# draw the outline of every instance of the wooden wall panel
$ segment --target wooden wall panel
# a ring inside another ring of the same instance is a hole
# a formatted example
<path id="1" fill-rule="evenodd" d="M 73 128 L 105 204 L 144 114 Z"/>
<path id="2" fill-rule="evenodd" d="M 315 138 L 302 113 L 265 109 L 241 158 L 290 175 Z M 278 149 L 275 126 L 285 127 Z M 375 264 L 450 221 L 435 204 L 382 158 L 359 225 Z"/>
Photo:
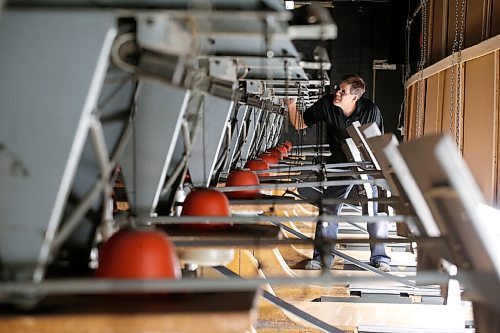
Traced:
<path id="1" fill-rule="evenodd" d="M 439 86 L 440 82 L 439 77 L 439 73 L 431 76 L 427 79 L 426 91 L 425 108 L 424 135 L 439 133 L 441 130 L 441 118 L 442 104 L 441 97 L 442 91 L 440 91 Z"/>
<path id="2" fill-rule="evenodd" d="M 429 44 L 430 46 L 429 53 L 429 63 L 432 64 L 444 58 L 446 54 L 447 33 L 447 22 L 448 4 L 448 0 L 433 0 L 431 3 L 431 11 L 430 15 L 433 19 L 429 22 L 430 26 Z"/>
<path id="3" fill-rule="evenodd" d="M 500 207 L 500 125 L 500 0 L 467 0 L 468 19 L 467 24 L 468 44 L 476 43 L 481 26 L 481 38 L 485 41 L 463 49 L 460 66 L 447 67 L 458 58 L 449 57 L 426 67 L 422 73 L 416 73 L 406 82 L 408 97 L 408 112 L 405 141 L 415 139 L 417 130 L 416 121 L 416 105 L 418 81 L 423 76 L 426 81 L 426 87 L 424 134 L 439 133 L 450 135 L 456 142 L 456 112 L 457 98 L 461 98 L 460 149 L 486 199 L 493 204 Z M 455 0 L 431 0 L 432 15 L 437 16 L 437 6 L 447 4 L 446 15 L 451 16 L 445 19 L 447 24 L 446 41 L 447 52 L 451 50 L 454 35 L 455 11 Z M 429 40 L 432 44 L 430 57 L 434 57 L 438 52 L 439 37 L 431 36 Z M 461 68 L 461 96 L 457 96 L 458 68 Z M 437 30 L 436 24 L 429 29 L 435 34 Z M 472 8 L 473 3 L 480 8 Z M 452 121 L 450 126 L 450 114 Z"/>
<path id="4" fill-rule="evenodd" d="M 491 0 L 492 2 L 492 9 L 490 13 L 489 20 L 491 28 L 490 34 L 489 38 L 497 35 L 500 34 L 500 0 Z"/>
<path id="5" fill-rule="evenodd" d="M 418 138 L 418 129 L 417 116 L 419 107 L 419 95 L 422 96 L 419 92 L 421 90 L 418 90 L 423 88 L 419 87 L 419 83 L 417 82 L 418 83 L 413 86 L 413 90 L 412 115 L 411 119 L 412 123 L 412 127 L 413 131 L 411 138 L 414 139 Z"/>
<path id="6" fill-rule="evenodd" d="M 410 130 L 411 130 L 410 126 L 410 122 L 409 120 L 411 116 L 411 110 L 412 90 L 412 86 L 406 86 L 405 89 L 405 96 L 404 105 L 405 109 L 404 128 L 404 133 L 403 137 L 404 141 L 408 141 L 409 140 Z"/>
<path id="7" fill-rule="evenodd" d="M 448 2 L 447 25 L 447 41 L 446 56 L 450 55 L 452 53 L 452 49 L 454 40 L 455 32 L 455 8 L 456 2 L 461 0 L 449 0 Z"/>
<path id="8" fill-rule="evenodd" d="M 452 112 L 455 113 L 456 111 L 456 97 L 450 100 L 451 88 L 451 84 L 452 68 L 447 68 L 442 75 L 442 85 L 440 85 L 440 89 L 442 89 L 442 103 L 441 107 L 442 111 L 441 132 L 445 134 L 450 134 L 450 102 L 452 105 Z M 455 64 L 453 71 L 454 85 L 453 83 L 454 91 L 454 96 L 456 96 L 457 86 L 457 70 L 458 68 Z M 455 137 L 455 122 L 453 119 L 452 126 L 452 130 L 451 134 L 454 139 Z"/>
<path id="9" fill-rule="evenodd" d="M 467 1 L 466 8 L 465 35 L 465 43 L 464 47 L 469 47 L 478 43 L 482 41 L 484 37 L 483 32 L 486 25 L 485 11 L 489 0 L 476 0 L 472 1 Z"/>
<path id="10" fill-rule="evenodd" d="M 419 87 L 418 83 L 415 88 L 416 100 L 415 123 L 417 127 L 419 126 L 418 122 L 420 122 L 421 130 L 419 134 L 418 127 L 415 134 L 416 138 L 420 137 L 424 135 L 425 119 L 425 108 L 427 79 L 423 79 L 422 83 Z M 420 111 L 421 113 L 419 119 L 418 116 L 418 109 L 419 101 L 420 103 Z M 420 102 L 419 100 L 419 90 L 420 91 Z"/>
<path id="11" fill-rule="evenodd" d="M 416 88 L 417 84 L 416 84 L 409 87 L 408 89 L 407 102 L 408 100 L 407 107 L 408 109 L 406 122 L 407 126 L 406 127 L 407 131 L 406 140 L 407 141 L 411 140 L 415 138 L 416 126 Z"/>
<path id="12" fill-rule="evenodd" d="M 496 114 L 496 126 L 497 124 L 496 133 L 496 137 L 497 149 L 496 156 L 497 160 L 496 179 L 496 197 L 493 202 L 498 205 L 500 198 L 500 160 L 499 162 L 500 154 L 500 50 L 497 50 L 494 54 L 495 62 L 495 66 L 493 70 L 495 78 L 495 104 L 494 106 Z"/>
<path id="13" fill-rule="evenodd" d="M 495 104 L 495 78 L 496 74 L 491 70 L 494 68 L 495 58 L 493 53 L 489 54 L 467 62 L 465 66 L 464 109 L 463 156 L 483 193 L 487 201 L 492 202 L 496 193 L 496 174 L 497 170 L 496 159 L 496 134 L 497 130 Z"/>

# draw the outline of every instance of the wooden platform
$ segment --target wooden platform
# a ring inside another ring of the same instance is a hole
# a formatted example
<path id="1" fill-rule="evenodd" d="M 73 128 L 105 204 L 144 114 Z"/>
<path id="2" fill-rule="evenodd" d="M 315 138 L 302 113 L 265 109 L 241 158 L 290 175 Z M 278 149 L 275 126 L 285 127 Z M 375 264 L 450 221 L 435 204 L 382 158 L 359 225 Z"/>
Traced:
<path id="1" fill-rule="evenodd" d="M 465 320 L 472 320 L 472 308 L 467 306 L 463 307 L 457 307 L 441 305 L 413 304 L 349 303 L 292 301 L 291 304 L 298 307 L 321 320 L 335 327 L 350 327 L 353 329 L 359 326 L 373 326 L 399 328 L 428 329 L 434 329 L 463 330 L 465 327 Z M 290 316 L 291 319 L 302 324 L 303 320 Z"/>
<path id="2" fill-rule="evenodd" d="M 255 304 L 257 295 L 255 291 L 248 292 L 202 293 L 189 293 L 165 295 L 106 295 L 92 296 L 84 295 L 47 297 L 35 310 L 28 312 L 17 311 L 7 306 L 0 307 L 0 332 L 53 333 L 110 333 L 202 332 L 251 332 L 253 323 L 256 316 Z"/>

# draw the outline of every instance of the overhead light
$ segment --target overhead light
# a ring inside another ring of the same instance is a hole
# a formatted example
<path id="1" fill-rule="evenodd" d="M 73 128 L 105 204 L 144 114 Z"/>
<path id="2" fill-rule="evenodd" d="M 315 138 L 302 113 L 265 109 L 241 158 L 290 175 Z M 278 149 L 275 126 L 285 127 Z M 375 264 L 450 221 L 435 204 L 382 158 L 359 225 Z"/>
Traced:
<path id="1" fill-rule="evenodd" d="M 293 10 L 295 6 L 294 1 L 285 1 L 285 9 L 288 10 Z"/>

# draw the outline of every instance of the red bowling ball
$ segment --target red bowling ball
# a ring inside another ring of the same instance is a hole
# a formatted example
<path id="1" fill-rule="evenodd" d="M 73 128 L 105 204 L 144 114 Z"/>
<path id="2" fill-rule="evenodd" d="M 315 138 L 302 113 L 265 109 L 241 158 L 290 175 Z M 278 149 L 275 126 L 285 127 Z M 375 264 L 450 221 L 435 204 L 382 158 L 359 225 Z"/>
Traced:
<path id="1" fill-rule="evenodd" d="M 183 204 L 182 216 L 221 216 L 226 217 L 231 216 L 229 201 L 226 195 L 216 190 L 208 189 L 202 188 L 204 189 L 195 189 L 188 194 Z M 218 224 L 200 223 L 193 224 L 184 224 L 182 229 L 197 230 L 203 230 L 224 229 L 229 227 L 230 223 L 216 223 Z"/>
<path id="2" fill-rule="evenodd" d="M 288 157 L 288 150 L 284 145 L 280 145 L 274 148 L 278 149 L 282 154 L 282 157 Z"/>
<path id="3" fill-rule="evenodd" d="M 279 149 L 275 148 L 272 148 L 267 151 L 268 152 L 272 154 L 279 160 L 281 160 L 283 157 L 282 153 Z"/>
<path id="4" fill-rule="evenodd" d="M 258 185 L 260 184 L 258 176 L 250 170 L 233 170 L 228 176 L 225 187 L 238 186 L 247 186 Z M 257 188 L 252 190 L 243 190 L 227 192 L 228 197 L 234 199 L 251 199 L 256 197 L 261 193 Z"/>
<path id="5" fill-rule="evenodd" d="M 259 157 L 264 161 L 269 164 L 278 164 L 279 162 L 278 158 L 274 154 L 266 152 L 266 153 L 261 154 Z"/>
<path id="6" fill-rule="evenodd" d="M 249 160 L 245 163 L 244 168 L 247 168 L 251 170 L 252 171 L 264 170 L 268 170 L 269 168 L 269 164 L 265 161 L 261 159 L 252 159 L 254 160 Z M 256 175 L 260 176 L 269 176 L 269 173 L 261 173 Z"/>
<path id="7" fill-rule="evenodd" d="M 108 241 L 103 244 L 100 254 L 99 265 L 96 271 L 96 277 L 101 278 L 136 279 L 175 279 L 180 278 L 181 274 L 179 262 L 174 246 L 168 237 L 166 233 L 160 230 L 137 230 L 131 229 L 120 231 L 113 235 Z"/>

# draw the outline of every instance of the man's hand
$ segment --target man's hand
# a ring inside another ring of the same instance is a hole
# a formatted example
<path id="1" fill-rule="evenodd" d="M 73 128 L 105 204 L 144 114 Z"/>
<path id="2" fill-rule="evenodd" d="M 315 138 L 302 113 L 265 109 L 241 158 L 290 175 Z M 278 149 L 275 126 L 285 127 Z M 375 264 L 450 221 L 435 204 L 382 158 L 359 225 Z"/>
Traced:
<path id="1" fill-rule="evenodd" d="M 289 97 L 287 98 L 283 98 L 283 102 L 286 104 L 288 111 L 289 119 L 290 123 L 294 126 L 295 129 L 300 130 L 298 129 L 303 129 L 307 127 L 304 122 L 301 114 L 297 112 L 297 108 L 296 101 L 297 103 L 297 98 L 293 97 Z"/>

